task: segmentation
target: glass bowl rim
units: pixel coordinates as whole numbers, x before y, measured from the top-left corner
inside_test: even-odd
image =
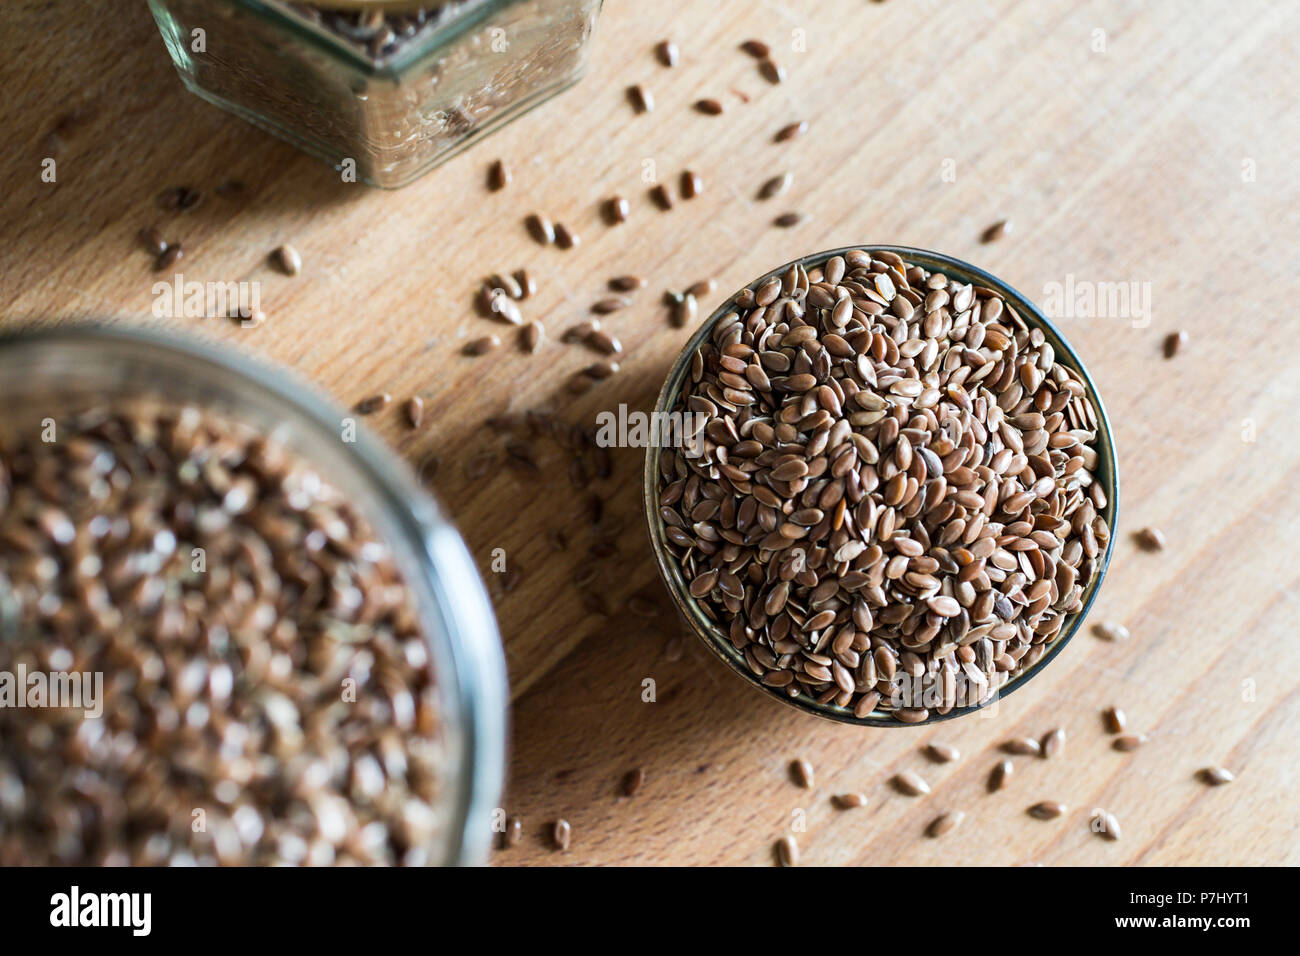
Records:
[[[643,477],[643,508],[658,572],[675,606],[692,631],[732,671],[771,698],[818,717],[856,726],[901,728],[929,726],[987,709],[1001,701],[1042,671],[1080,630],[1100,591],[1114,551],[1119,516],[1120,484],[1118,461],[1108,412],[1087,368],[1072,345],[1033,301],[993,274],[953,256],[910,246],[868,243],[845,246],[801,256],[763,274],[729,296],[696,329],[673,362],[655,402],[655,415],[672,411],[695,351],[710,338],[714,327],[723,316],[734,310],[736,297],[797,265],[809,267],[854,250],[894,253],[910,265],[917,265],[994,290],[1013,306],[1027,326],[1042,328],[1055,352],[1068,356],[1068,364],[1084,380],[1098,416],[1096,450],[1108,506],[1100,512],[1112,532],[1097,570],[1085,591],[1082,608],[1070,617],[1060,634],[1025,672],[1003,685],[985,702],[950,709],[946,714],[931,712],[924,721],[906,723],[877,710],[860,719],[844,708],[819,703],[803,694],[793,698],[763,684],[720,630],[714,630],[678,574],[677,580],[663,536],[663,522],[658,520],[658,467],[662,446],[652,442],[647,447]]]
[[[465,543],[431,495],[417,483],[408,464],[358,420],[355,442],[341,454],[355,467],[357,478],[375,493],[374,509],[381,510],[421,567],[401,570],[411,586],[423,590],[421,606],[439,617],[439,630],[447,636],[446,658],[452,662],[452,675],[437,674],[439,683],[450,682],[461,747],[461,764],[450,812],[443,865],[465,865],[486,861],[490,840],[490,821],[504,786],[508,693],[503,651],[490,601]],[[0,331],[0,361],[15,350],[94,346],[147,366],[170,368],[171,363],[193,363],[226,378],[232,389],[291,412],[305,430],[337,443],[337,425],[341,418],[359,416],[340,407],[330,396],[292,370],[204,336],[185,335],[153,326],[124,325],[101,319],[78,319],[51,326],[31,325]]]

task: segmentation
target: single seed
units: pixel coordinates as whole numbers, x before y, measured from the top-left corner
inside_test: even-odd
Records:
[[[503,835],[503,844],[504,848],[512,848],[516,846],[521,842],[523,834],[523,827],[522,820],[516,816],[512,816],[507,818]]]
[[[759,71],[763,78],[774,85],[784,82],[786,75],[785,68],[770,59],[764,59],[758,65]]]
[[[422,423],[424,412],[424,400],[419,396],[413,396],[407,400],[405,407],[405,411],[408,424],[413,429],[418,429]]]
[[[637,275],[624,275],[611,278],[608,283],[610,290],[617,292],[630,292],[645,287],[647,281],[644,277]]]
[[[181,244],[176,243],[170,245],[156,258],[154,266],[155,271],[162,271],[171,267],[181,260],[184,254]]]
[[[645,771],[641,768],[636,768],[627,772],[622,779],[621,788],[623,795],[627,797],[631,797],[637,793],[645,781]]]
[[[1117,841],[1121,838],[1122,834],[1119,822],[1113,813],[1107,811],[1097,810],[1091,818],[1091,827],[1094,833],[1103,838],[1112,841]]]
[[[693,283],[686,291],[687,295],[694,296],[697,300],[713,293],[716,287],[715,279],[709,278]]]
[[[532,354],[538,352],[544,339],[544,326],[538,320],[531,320],[520,328],[520,345],[527,353]]]
[[[793,173],[786,171],[765,181],[759,190],[758,198],[764,200],[775,198],[780,196],[787,192],[793,183]]]
[[[548,245],[556,242],[556,232],[554,226],[548,218],[538,213],[533,213],[526,218],[525,223],[530,234],[539,244]]]
[[[1123,752],[1130,752],[1137,749],[1147,740],[1146,734],[1127,734],[1115,738],[1112,742],[1113,749]]]
[[[1164,354],[1167,359],[1173,358],[1188,340],[1188,334],[1186,330],[1181,330],[1168,334],[1164,341]]]
[[[553,843],[556,849],[562,852],[568,852],[571,841],[571,826],[567,820],[561,819],[556,821],[553,825],[551,834]]]
[[[628,88],[628,96],[636,113],[647,113],[653,111],[655,105],[653,95],[645,86],[638,84]]]
[[[1003,789],[1007,785],[1014,770],[1014,766],[1012,762],[1008,760],[999,762],[991,771],[988,783],[988,789],[991,791],[997,791]]]
[[[918,774],[909,770],[897,774],[891,779],[897,791],[910,796],[918,796],[930,793],[930,788],[927,782]]]
[[[779,864],[784,867],[792,867],[798,865],[800,853],[797,842],[793,836],[787,834],[778,841],[775,846],[776,853]]]
[[[167,250],[168,245],[157,226],[150,226],[141,230],[139,234],[139,240],[144,249],[156,257],[160,256]]]
[[[1098,637],[1111,642],[1129,640],[1130,633],[1126,626],[1118,622],[1110,621],[1098,623],[1094,628],[1094,632]]]
[[[622,297],[608,297],[599,300],[592,305],[591,310],[594,313],[600,315],[606,315],[624,308],[629,304],[627,299]]]
[[[665,185],[660,184],[651,188],[650,193],[650,197],[655,204],[665,211],[672,209],[673,205],[673,201],[671,195]]]
[[[791,228],[799,225],[805,221],[807,217],[803,214],[798,212],[788,212],[776,217],[773,221],[774,225],[781,228]]]
[[[677,65],[679,58],[679,51],[677,45],[669,40],[665,40],[656,45],[655,52],[659,61],[663,66],[671,68]]]
[[[724,113],[724,107],[721,101],[711,98],[707,98],[696,101],[694,108],[701,113],[714,116]]]
[[[1020,737],[1007,740],[1001,746],[1003,750],[1009,753],[1018,755],[1035,756],[1041,755],[1042,749],[1038,741],[1028,737]]]
[[[1200,772],[1200,775],[1203,781],[1209,785],[1214,786],[1224,785],[1230,783],[1235,779],[1235,775],[1230,771],[1222,767],[1215,766],[1203,768]]]
[[[623,348],[617,337],[602,329],[597,329],[586,336],[585,343],[591,348],[600,353],[607,355],[622,354]]]
[[[787,125],[783,127],[776,133],[774,138],[776,142],[784,142],[789,141],[801,136],[807,132],[808,126],[807,121],[798,121]]]
[[[693,294],[687,293],[673,305],[671,313],[671,324],[676,328],[682,328],[694,322],[698,313],[698,301]]]
[[[966,816],[962,811],[950,811],[935,818],[927,828],[927,835],[933,838],[937,838],[947,834],[959,826]]]
[[[699,195],[703,190],[703,180],[699,175],[691,171],[687,170],[681,174],[681,181],[680,190],[684,199],[692,199]]]
[[[495,335],[487,335],[472,340],[464,345],[462,349],[462,353],[467,356],[481,356],[494,349],[500,345],[500,339]]]
[[[959,759],[960,753],[956,747],[941,743],[931,743],[926,747],[926,752],[929,757],[936,762],[943,763],[953,762]]]
[[[583,374],[595,380],[602,380],[613,376],[619,371],[620,367],[619,363],[609,360],[603,360],[592,364],[585,369]]]
[[[570,250],[577,247],[580,243],[580,238],[578,234],[570,229],[562,223],[556,223],[554,227],[555,243],[561,250]]]
[[[385,392],[372,395],[360,400],[354,407],[357,414],[363,415],[370,415],[386,407],[391,401],[391,395]]]
[[[1120,734],[1125,730],[1126,724],[1126,716],[1124,711],[1117,707],[1111,707],[1104,711],[1104,716],[1107,728],[1111,734]]]
[[[525,300],[536,294],[537,290],[537,285],[535,279],[527,269],[520,269],[513,272],[513,277],[518,285],[520,290],[520,298]]]
[[[569,343],[586,342],[591,335],[601,329],[601,323],[597,318],[582,321],[566,330],[562,337],[562,342]]]
[[[836,795],[832,798],[833,804],[840,809],[848,809],[859,808],[866,805],[867,801],[866,795],[860,792],[850,792]]]
[[[612,225],[626,222],[630,213],[630,204],[627,199],[621,196],[615,196],[606,200],[603,208],[606,221]]]
[[[1041,755],[1045,758],[1052,758],[1061,754],[1064,748],[1066,740],[1066,731],[1059,727],[1045,734],[1041,741]]]
[[[755,39],[751,39],[744,42],[740,45],[740,49],[756,59],[762,60],[770,56],[770,47],[765,42]]]
[[[991,243],[997,241],[1010,231],[1011,225],[1008,220],[999,220],[986,228],[981,236],[981,241],[985,243]]]
[[[302,264],[301,256],[293,246],[288,244],[282,244],[273,251],[272,259],[276,266],[286,275],[295,276],[301,272]]]
[[[1166,542],[1164,534],[1158,529],[1154,527],[1147,527],[1138,532],[1137,539],[1140,546],[1144,549],[1150,551],[1158,551],[1164,549]]]
[[[1040,820],[1048,820],[1058,818],[1066,812],[1067,808],[1064,804],[1053,801],[1043,801],[1030,806],[1027,812],[1032,816]]]
[[[811,789],[814,785],[814,773],[812,765],[805,759],[800,758],[792,761],[790,765],[790,772],[796,784],[805,789]]]
[[[512,178],[510,170],[501,159],[497,159],[490,165],[487,176],[487,186],[490,191],[499,191],[503,189],[510,183]]]

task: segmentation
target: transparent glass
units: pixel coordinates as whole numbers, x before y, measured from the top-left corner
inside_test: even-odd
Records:
[[[577,81],[585,71],[589,41],[603,0],[455,0],[407,39],[384,51],[350,40],[284,0],[148,0],[168,50],[185,85],[197,95],[248,120],[338,168],[355,162],[357,177],[381,188],[398,188]]]
[[[1105,577],[1116,539],[1120,488],[1117,462],[1109,419],[1101,397],[1079,356],[1038,307],[1012,287],[977,267],[946,255],[908,247],[869,244],[850,246],[809,255],[784,264],[745,286],[751,292],[771,277],[781,277],[792,265],[821,266],[828,258],[855,250],[893,252],[911,264],[996,291],[1030,328],[1040,327],[1060,362],[1077,372],[1086,385],[1098,416],[1095,475],[1106,495],[1107,506],[1099,511],[1112,533],[1093,577],[1082,593],[1082,609],[1068,618],[1040,658],[997,690],[990,699],[974,705],[955,707],[942,715],[931,709],[926,720],[915,723],[899,721],[880,709],[859,719],[847,708],[820,703],[804,694],[794,698],[765,684],[748,668],[744,656],[691,595],[678,563],[667,547],[664,522],[658,517],[660,446],[652,443],[648,448],[643,479],[643,504],[657,566],[672,599],[691,630],[735,673],[774,699],[825,718],[861,726],[884,727],[926,726],[985,708],[1019,688],[1051,662],[1083,624]],[[676,359],[657,398],[655,414],[671,412],[691,368],[693,354],[711,337],[715,324],[732,309],[740,290],[725,300],[696,331]]]
[[[485,863],[491,837],[491,813],[498,804],[503,783],[507,697],[504,657],[489,600],[464,542],[400,459],[358,425],[356,442],[340,441],[342,421],[350,416],[323,396],[276,369],[230,351],[147,330],[97,326],[72,326],[0,337],[0,404],[10,419],[106,404],[116,397],[142,397],[197,404],[264,431],[300,455],[349,498],[389,549],[416,602],[423,630],[432,649],[446,749],[446,784],[442,789],[440,845],[430,848],[429,860],[446,866]]]

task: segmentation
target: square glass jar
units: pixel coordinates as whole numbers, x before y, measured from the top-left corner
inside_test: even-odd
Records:
[[[358,179],[388,189],[402,186],[577,81],[585,70],[590,38],[603,0],[428,0],[412,13],[393,12],[392,7],[412,7],[411,1],[384,5],[388,15],[328,10],[331,0],[308,5],[277,0],[148,0],[168,50],[185,85],[197,95],[256,124],[343,171],[354,163]]]

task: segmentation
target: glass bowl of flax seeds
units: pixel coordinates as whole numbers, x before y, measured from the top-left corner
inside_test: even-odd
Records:
[[[1035,305],[1007,284],[968,263],[922,249],[862,245],[809,255],[771,271],[732,296],[696,331],[670,370],[655,407],[662,440],[648,449],[644,477],[645,508],[656,564],[687,626],[736,673],[763,692],[821,717],[866,726],[896,727],[932,723],[988,707],[1041,671],[1079,629],[1105,577],[1118,515],[1119,477],[1106,408],[1077,354]]]
[[[502,649],[486,593],[463,541],[400,460],[326,398],[275,369],[221,348],[142,329],[71,325],[0,338],[0,668],[0,865],[452,865],[484,862],[502,784],[507,697]]]

